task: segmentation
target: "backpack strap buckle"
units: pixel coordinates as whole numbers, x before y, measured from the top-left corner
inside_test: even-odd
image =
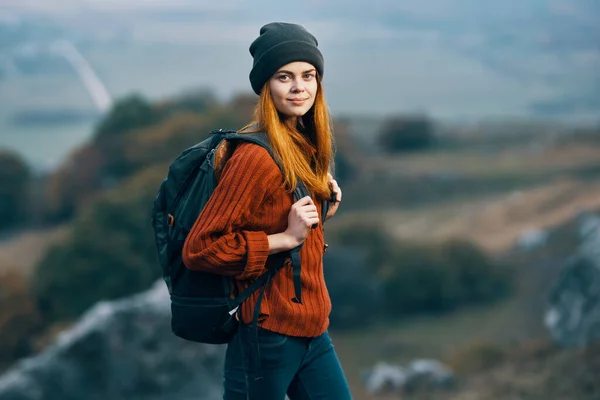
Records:
[[[171,227],[174,225],[175,220],[173,215],[172,214],[168,214],[167,219],[167,224],[170,228]]]

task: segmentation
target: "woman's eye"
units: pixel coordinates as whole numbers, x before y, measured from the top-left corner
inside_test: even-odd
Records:
[[[290,77],[286,75],[281,75],[280,77],[279,75],[279,80],[284,81],[285,81]]]
[[[305,74],[304,77],[306,79],[312,79],[314,76],[314,74],[312,74],[308,73],[310,74]]]

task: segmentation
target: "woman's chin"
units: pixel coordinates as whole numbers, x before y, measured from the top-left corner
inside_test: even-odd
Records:
[[[304,116],[307,112],[308,110],[303,109],[305,108],[301,108],[297,107],[299,108],[293,108],[285,110],[284,115],[288,116],[289,117],[299,117]]]

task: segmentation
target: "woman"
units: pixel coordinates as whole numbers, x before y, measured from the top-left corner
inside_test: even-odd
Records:
[[[240,144],[220,172],[218,186],[189,233],[183,252],[184,264],[191,269],[235,276],[239,291],[274,265],[276,257],[268,257],[302,246],[300,251],[301,265],[300,283],[302,296],[298,298],[289,261],[270,279],[260,302],[261,290],[256,291],[239,309],[240,329],[228,347],[225,361],[224,400],[240,399],[283,400],[287,393],[291,400],[308,399],[351,399],[347,383],[327,332],[331,303],[324,280],[322,259],[325,248],[321,218],[321,202],[335,194],[335,201],[331,202],[325,219],[331,218],[336,212],[342,197],[341,189],[329,173],[332,151],[332,141],[328,113],[321,84],[323,73],[323,58],[314,36],[299,25],[286,23],[270,23],[261,28],[259,37],[250,45],[250,52],[254,59],[250,80],[253,89],[260,97],[255,112],[255,122],[241,131],[259,130],[266,132],[279,166],[264,148],[250,143]],[[296,200],[292,194],[299,178],[311,195]],[[257,303],[259,312],[257,333],[250,328]]]

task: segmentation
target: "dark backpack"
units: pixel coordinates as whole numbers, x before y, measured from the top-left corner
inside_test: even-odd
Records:
[[[161,269],[171,298],[171,326],[174,334],[185,339],[204,343],[219,344],[228,343],[237,331],[238,323],[235,315],[241,303],[262,286],[263,290],[255,308],[253,325],[256,325],[264,291],[271,278],[284,264],[287,259],[291,259],[296,293],[293,301],[301,302],[299,247],[290,251],[269,256],[277,261],[275,266],[255,280],[241,293],[236,296],[231,294],[235,287],[233,278],[216,274],[190,270],[182,263],[182,251],[185,240],[200,213],[208,201],[216,186],[215,165],[215,156],[216,150],[223,140],[251,142],[264,147],[274,156],[265,133],[237,134],[234,130],[212,130],[209,138],[183,151],[170,165],[167,177],[161,184],[153,204],[152,221]],[[294,192],[297,199],[309,193],[300,181]],[[325,218],[328,203],[326,200],[323,204],[323,219]]]

